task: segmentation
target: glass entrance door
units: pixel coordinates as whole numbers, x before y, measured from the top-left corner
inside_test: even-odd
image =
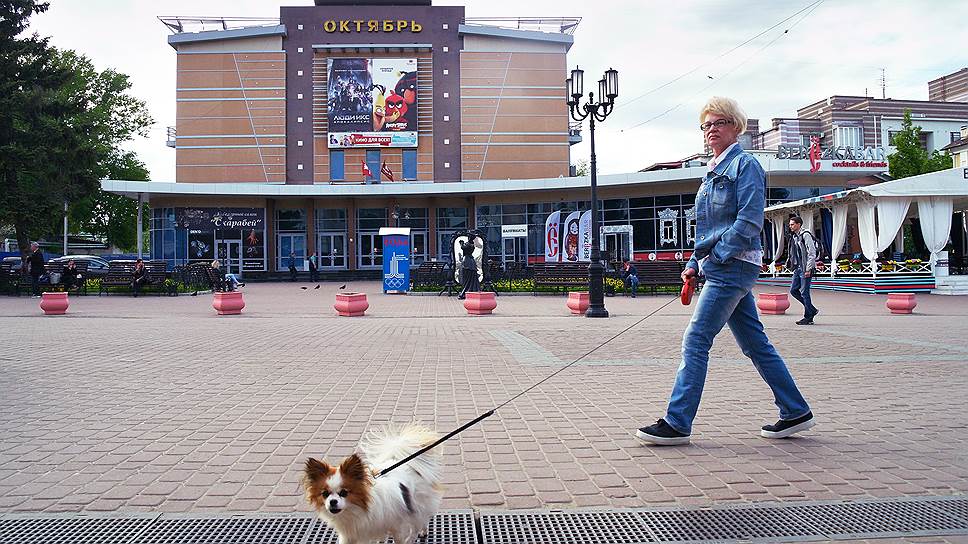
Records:
[[[602,259],[608,262],[620,262],[626,259],[630,259],[628,247],[628,238],[629,234],[625,232],[618,232],[614,233],[604,233],[605,249]]]
[[[411,230],[411,264],[414,266],[418,265],[428,259],[428,250],[427,239],[428,235],[426,231],[415,231]]]
[[[242,252],[240,240],[217,240],[216,245],[216,257],[220,262],[223,268],[226,273],[241,274],[242,266],[241,256]]]
[[[526,247],[527,238],[523,237],[517,237],[513,238],[502,238],[502,262],[506,263],[510,262],[527,263],[527,245]]]
[[[306,238],[304,234],[278,234],[277,239],[277,257],[276,270],[280,271],[284,271],[288,270],[290,253],[295,253],[295,267],[299,270],[305,270],[306,246]]]
[[[358,254],[358,267],[361,269],[369,269],[382,268],[383,263],[382,248],[382,236],[374,233],[359,233]]]
[[[341,233],[337,234],[323,233],[319,235],[318,241],[320,269],[325,270],[344,270],[347,268],[346,255],[346,239],[345,235]]]

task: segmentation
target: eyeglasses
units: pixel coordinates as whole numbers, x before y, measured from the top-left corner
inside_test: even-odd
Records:
[[[700,125],[701,132],[705,132],[711,129],[713,126],[722,128],[726,125],[734,123],[733,121],[728,119],[720,119],[713,122],[706,122]]]

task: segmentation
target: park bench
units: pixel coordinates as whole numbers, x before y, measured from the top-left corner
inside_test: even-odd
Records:
[[[107,293],[109,288],[124,288],[131,291],[133,274],[135,267],[135,261],[123,260],[115,260],[110,262],[108,272],[101,280],[98,294]],[[155,288],[164,293],[164,284],[166,277],[166,261],[160,260],[158,261],[144,261],[147,277],[147,284],[143,287],[142,292]]]
[[[685,267],[684,261],[662,260],[656,260],[654,261],[633,262],[638,272],[639,283],[640,287],[647,288],[651,288],[652,295],[656,293],[656,288],[666,286],[681,287],[682,283],[681,274]]]
[[[588,263],[578,262],[580,263],[534,263],[533,268],[533,293],[536,294],[541,287],[552,287],[558,289],[578,288],[588,286],[589,279]]]
[[[448,267],[448,263],[441,261],[425,261],[413,270],[412,279],[411,277],[413,288],[424,287],[442,287],[446,281],[445,277]]]
[[[3,262],[0,266],[0,289],[2,289],[8,294],[18,294],[22,284],[24,283],[22,273],[18,270],[13,270],[14,263],[8,262]]]
[[[68,262],[66,261],[47,262],[45,266],[48,276],[48,280],[47,284],[52,288],[57,289],[61,289],[63,285],[63,274]],[[81,279],[75,282],[77,289],[87,295],[87,288],[86,281],[88,277],[88,270],[89,262],[82,260],[77,260],[75,263],[77,269],[77,273],[81,275]],[[60,277],[58,282],[53,282],[51,276],[57,273]]]

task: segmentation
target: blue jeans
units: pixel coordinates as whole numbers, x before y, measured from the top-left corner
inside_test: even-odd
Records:
[[[225,273],[226,289],[228,291],[235,291],[240,283],[236,275],[232,273]]]
[[[665,421],[679,432],[689,434],[700,402],[708,367],[709,351],[715,338],[724,325],[728,325],[744,355],[750,358],[762,378],[771,387],[781,420],[797,419],[809,412],[810,408],[798,389],[783,360],[770,342],[759,319],[754,299],[751,290],[760,272],[758,265],[734,259],[718,264],[707,259],[703,267],[706,282],[700,294],[691,320],[683,336],[682,347],[682,362],[679,366]]]
[[[817,309],[812,303],[810,293],[810,287],[812,279],[812,275],[809,277],[803,277],[803,269],[797,268],[794,272],[790,291],[791,295],[801,303],[804,307],[804,318],[811,318],[817,313]]]
[[[624,283],[626,286],[630,286],[631,290],[630,291],[634,297],[637,291],[639,284],[639,280],[636,275],[631,275],[624,279]]]

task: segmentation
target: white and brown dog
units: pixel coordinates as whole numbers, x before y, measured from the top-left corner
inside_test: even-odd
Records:
[[[311,457],[306,461],[303,479],[306,498],[324,521],[339,534],[339,544],[361,544],[375,542],[391,535],[397,544],[411,544],[427,532],[429,522],[438,509],[443,495],[440,483],[440,455],[437,450],[431,450],[384,476],[376,477],[378,472],[407,457],[438,438],[434,431],[415,423],[400,427],[386,428],[372,432],[360,447],[363,457],[355,453],[335,466]]]

